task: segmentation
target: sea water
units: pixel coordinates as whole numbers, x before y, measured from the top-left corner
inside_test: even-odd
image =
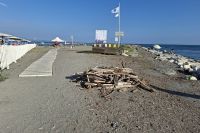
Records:
[[[198,60],[200,60],[200,45],[166,45],[162,44],[164,45],[159,45],[163,48],[161,50],[173,51],[177,54],[187,57]],[[142,46],[147,47],[153,47],[153,44],[141,44]]]

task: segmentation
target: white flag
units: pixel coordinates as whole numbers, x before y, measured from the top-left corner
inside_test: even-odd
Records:
[[[115,14],[120,12],[120,7],[119,6],[117,7],[111,11],[111,12]]]
[[[116,16],[114,17],[119,17],[119,13],[118,13],[114,15]]]
[[[117,7],[111,11],[114,15],[115,13],[115,17],[119,17],[120,11],[120,7],[119,6]]]

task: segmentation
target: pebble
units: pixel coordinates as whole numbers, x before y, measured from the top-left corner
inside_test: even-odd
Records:
[[[118,128],[119,126],[119,122],[112,122],[111,125],[112,128]]]

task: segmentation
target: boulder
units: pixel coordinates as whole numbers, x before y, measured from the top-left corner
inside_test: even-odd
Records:
[[[170,59],[169,61],[170,63],[174,63],[175,62],[174,59]]]
[[[190,65],[183,65],[183,69],[186,70],[190,70],[191,66],[190,68]]]
[[[123,56],[130,56],[125,53],[122,53]]]
[[[192,76],[191,77],[190,75],[189,80],[196,81],[198,79],[196,77]]]
[[[166,70],[162,72],[165,74],[171,76],[173,76],[177,74],[175,70],[171,69],[166,69]]]
[[[154,45],[153,48],[158,50],[162,48],[158,45]]]

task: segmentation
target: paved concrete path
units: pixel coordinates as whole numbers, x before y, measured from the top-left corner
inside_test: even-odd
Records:
[[[33,63],[23,72],[18,76],[21,77],[32,77],[47,76],[52,76],[53,72],[52,71],[52,66],[56,58],[57,54],[57,49],[53,49],[51,50],[46,54],[42,57]]]

